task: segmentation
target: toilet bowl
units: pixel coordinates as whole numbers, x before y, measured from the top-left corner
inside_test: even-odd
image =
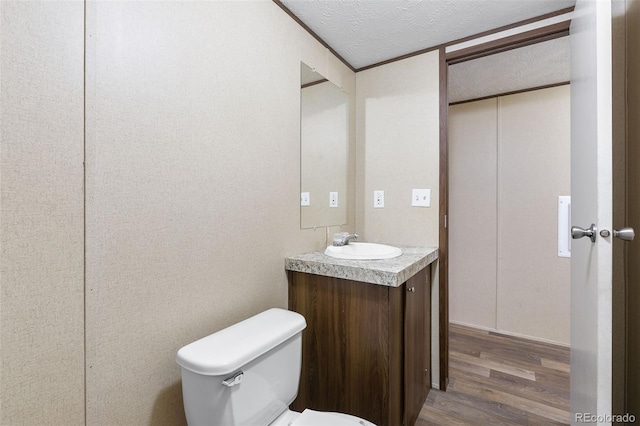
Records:
[[[246,426],[375,426],[374,424],[358,417],[342,413],[322,412],[306,409],[301,414],[288,409],[297,395],[301,369],[302,331],[307,325],[302,315],[288,310],[273,308],[189,344],[179,350],[176,359],[181,368],[184,406],[188,424],[192,426],[216,425]]]

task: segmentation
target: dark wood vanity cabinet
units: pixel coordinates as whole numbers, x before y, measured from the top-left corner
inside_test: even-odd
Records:
[[[298,272],[289,271],[289,309],[300,313],[306,318],[307,326],[303,333],[302,371],[298,396],[291,408],[299,412],[307,408],[325,411],[337,411],[361,417],[379,425],[413,425],[427,396],[431,383],[431,339],[430,265],[398,287],[392,287]]]

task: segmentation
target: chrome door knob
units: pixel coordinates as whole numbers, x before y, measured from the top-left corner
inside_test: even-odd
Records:
[[[597,228],[594,223],[589,228],[585,229],[577,226],[571,226],[571,234],[573,239],[577,239],[585,237],[590,237],[591,241],[595,243],[596,239]]]
[[[621,239],[627,241],[631,241],[634,239],[635,235],[634,229],[630,227],[625,227],[618,230],[613,229],[613,237]]]

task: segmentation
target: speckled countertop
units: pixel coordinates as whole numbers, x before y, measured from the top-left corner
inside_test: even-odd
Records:
[[[301,272],[376,284],[397,287],[401,285],[414,275],[438,258],[438,249],[431,247],[418,247],[396,246],[402,250],[403,254],[397,258],[376,260],[348,260],[332,258],[324,254],[324,250],[292,256],[285,258],[285,270]]]

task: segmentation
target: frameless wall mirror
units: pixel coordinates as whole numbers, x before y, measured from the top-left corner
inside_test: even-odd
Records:
[[[347,223],[347,205],[349,134],[349,97],[346,93],[302,62],[301,64],[301,192],[300,197],[302,229],[324,226],[342,225]]]

